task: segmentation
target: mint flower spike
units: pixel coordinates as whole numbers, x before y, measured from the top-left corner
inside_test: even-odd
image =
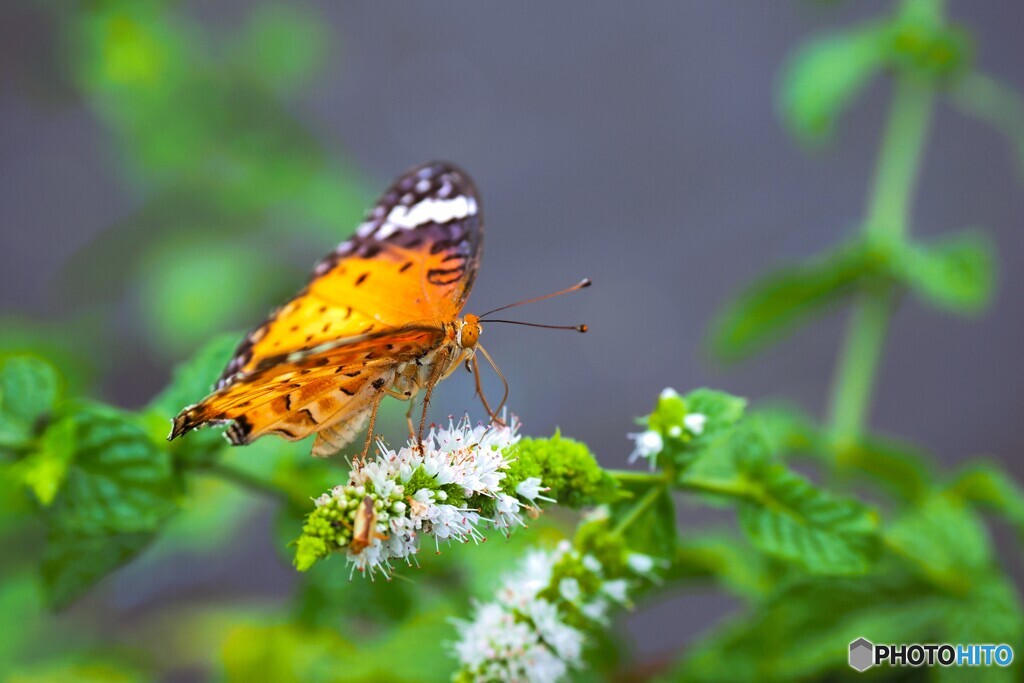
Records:
[[[632,463],[639,459],[649,460],[651,470],[655,470],[658,456],[665,448],[666,440],[686,441],[703,433],[707,420],[707,415],[694,412],[687,412],[686,400],[673,388],[666,388],[660,393],[658,404],[653,413],[642,421],[651,427],[643,432],[630,433],[626,436],[634,441],[634,448],[627,461]]]
[[[539,478],[533,477],[519,482],[513,490],[505,475],[519,439],[519,423],[513,415],[505,424],[472,425],[468,417],[444,427],[431,428],[420,447],[412,442],[396,451],[379,441],[374,459],[354,464],[347,483],[319,496],[296,544],[295,566],[302,572],[333,551],[343,550],[352,568],[373,578],[378,571],[388,579],[394,569],[393,560],[414,563],[422,535],[432,536],[438,553],[442,541],[484,541],[483,528],[488,525],[507,534],[516,526],[525,526],[523,511],[538,514],[538,500],[552,501],[540,493],[547,490]]]
[[[563,679],[571,670],[582,669],[586,630],[607,625],[611,609],[617,605],[628,605],[628,593],[634,581],[623,578],[608,578],[600,561],[592,555],[580,553],[566,540],[552,550],[536,550],[527,554],[516,569],[505,577],[492,602],[475,605],[472,620],[454,620],[459,638],[452,648],[462,667],[453,679],[459,683],[503,680],[549,683]],[[626,563],[638,578],[646,578],[653,562],[647,557]],[[633,569],[634,562],[644,572]]]

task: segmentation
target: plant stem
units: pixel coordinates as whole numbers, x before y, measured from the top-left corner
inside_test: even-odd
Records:
[[[651,485],[656,485],[665,483],[666,479],[665,475],[649,472],[626,470],[606,469],[605,472],[621,482],[626,482],[647,483]]]
[[[909,73],[898,75],[867,209],[863,231],[866,238],[884,242],[901,243],[908,229],[911,204],[930,123],[934,94],[930,84]],[[894,307],[896,293],[890,284],[861,293],[850,319],[832,390],[831,421],[837,458],[841,460],[843,451],[858,439],[865,425],[890,318]]]

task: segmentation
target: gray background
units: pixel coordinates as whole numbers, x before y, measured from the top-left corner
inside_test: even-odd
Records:
[[[837,143],[820,154],[805,154],[783,131],[772,107],[779,64],[800,38],[874,14],[891,3],[713,2],[554,3],[550,2],[324,2],[314,3],[336,36],[328,63],[306,90],[297,111],[329,149],[347,157],[380,188],[406,166],[433,158],[449,158],[470,171],[482,192],[488,229],[483,267],[467,311],[479,311],[591,277],[596,285],[586,292],[516,312],[531,321],[590,324],[588,336],[491,325],[483,340],[512,383],[511,404],[531,434],[562,430],[589,443],[607,466],[623,466],[633,417],[648,411],[660,388],[711,385],[754,398],[786,396],[819,415],[823,410],[845,316],[832,315],[752,361],[725,371],[707,362],[700,345],[710,318],[736,289],[767,268],[814,254],[852,233],[861,217],[889,91],[887,81],[877,82],[842,121]],[[996,305],[979,320],[952,319],[908,301],[895,316],[871,421],[878,429],[922,442],[950,462],[981,452],[998,455],[1020,475],[1023,364],[1018,361],[1024,324],[1024,246],[1019,233],[1024,215],[1024,194],[1005,142],[996,132],[942,105],[934,122],[912,228],[914,235],[937,235],[969,226],[986,226],[998,245],[1001,268]],[[94,235],[139,205],[141,199],[123,182],[106,133],[88,110],[58,88],[43,106],[15,84],[43,87],[56,76],[30,64],[53,46],[54,37],[13,11],[0,26],[0,309],[4,313],[60,312],[60,294],[48,286],[63,263]],[[1024,90],[1024,6],[1017,0],[951,3],[952,14],[976,31],[980,67]],[[249,3],[206,0],[185,4],[215,30],[232,28]],[[444,385],[437,411],[478,413],[468,376],[460,374]],[[164,382],[167,368],[155,368],[128,381],[116,398],[127,404],[140,402]],[[355,226],[338,226],[338,242]]]

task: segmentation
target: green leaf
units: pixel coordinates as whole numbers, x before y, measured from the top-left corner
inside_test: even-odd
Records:
[[[167,387],[156,396],[147,407],[147,410],[166,416],[169,425],[171,419],[185,406],[196,403],[207,396],[213,390],[218,378],[233,355],[235,349],[243,335],[239,333],[226,333],[216,337],[204,345],[188,360],[177,366]]]
[[[668,679],[675,681],[700,682],[754,680],[772,683],[799,680],[841,680],[848,671],[847,646],[853,640],[864,635],[876,642],[929,642],[945,614],[943,600],[924,585],[896,572],[887,571],[881,574],[855,578],[812,578],[780,584],[779,590],[761,602],[750,612],[742,614],[691,648],[682,664]],[[828,676],[826,672],[834,672],[841,676]]]
[[[693,491],[744,499],[756,494],[757,490],[748,476],[748,471],[762,466],[772,460],[771,444],[760,421],[752,416],[705,446],[677,477],[676,484]]]
[[[900,264],[902,277],[908,286],[925,301],[939,308],[959,313],[974,314],[981,312],[991,300],[995,278],[995,260],[994,249],[990,239],[982,233],[971,231],[944,238],[923,246],[909,245],[906,249]]]
[[[961,592],[973,583],[975,575],[991,566],[992,560],[991,543],[984,525],[971,508],[956,496],[945,493],[935,493],[889,525],[884,534],[887,546],[934,582],[951,590]]]
[[[870,569],[878,550],[878,515],[857,501],[839,497],[817,488],[805,479],[778,464],[766,464],[753,473],[756,493],[740,505],[738,513],[741,526],[753,543],[765,553],[802,564],[809,572],[821,574],[862,574]]]
[[[50,505],[65,482],[70,464],[74,453],[76,432],[73,422],[65,420],[52,425],[43,435],[36,449],[20,460],[11,465],[11,474],[35,494],[37,500],[45,507]]]
[[[851,243],[801,265],[780,269],[752,283],[719,314],[713,323],[709,339],[712,351],[723,361],[732,362],[745,358],[788,334],[804,319],[829,307],[857,289],[862,280],[885,270],[888,257],[884,250],[861,243]]]
[[[41,358],[26,354],[14,354],[0,358],[0,446],[25,446],[36,431],[39,422],[44,419],[55,409],[62,390],[62,380],[53,365]]]
[[[163,439],[169,433],[172,419],[184,407],[198,402],[211,392],[218,378],[233,355],[238,342],[243,336],[239,333],[229,333],[218,336],[205,345],[188,360],[175,368],[170,384],[153,399],[147,407],[144,416],[148,431],[154,439]],[[192,466],[204,466],[215,462],[222,453],[227,444],[223,437],[221,429],[207,428],[191,432],[185,437],[170,443],[170,452],[174,459]]]
[[[847,476],[854,473],[871,480],[887,490],[898,502],[916,502],[933,491],[934,481],[928,454],[915,446],[895,439],[877,436],[867,436],[857,442],[846,444],[837,454],[837,465],[841,474]]]
[[[791,56],[783,70],[777,99],[779,111],[790,132],[801,141],[807,143],[820,143],[832,135],[836,121],[856,97],[884,65],[886,32],[884,25],[872,24],[853,29],[818,37],[808,41]]]
[[[622,487],[632,494],[632,498],[620,501],[610,506],[610,521],[613,528],[622,528],[621,537],[631,551],[659,558],[669,559],[673,557],[678,534],[675,507],[670,491],[664,486],[651,487],[642,483],[624,482]]]
[[[127,533],[80,533],[57,528],[49,536],[42,567],[42,575],[49,603],[55,609],[61,609],[80,597],[102,579],[140,552],[156,536],[149,532]]]
[[[176,508],[176,488],[169,455],[126,416],[111,410],[94,407],[84,407],[65,419],[60,428],[69,430],[74,435],[64,440],[65,446],[74,449],[64,484],[52,505],[49,518],[51,525],[69,533],[91,534],[154,531]]]
[[[276,91],[290,91],[303,84],[307,76],[322,60],[326,51],[328,37],[324,22],[288,7],[278,5],[258,6],[249,16],[241,36],[234,47],[239,65],[253,78],[257,79]]]
[[[968,466],[956,477],[950,487],[950,492],[969,502],[991,510],[1005,517],[1016,529],[1019,536],[1024,537],[1024,488],[1017,482],[995,462],[980,462]]]
[[[810,417],[801,410],[793,406],[783,404],[761,405],[749,416],[759,421],[769,445],[767,449],[777,457],[797,455],[808,456],[818,458],[828,454],[828,447],[818,427]]]
[[[782,565],[770,557],[755,550],[742,537],[724,533],[691,533],[681,535],[670,569],[663,573],[663,578],[668,581],[679,581],[687,579],[710,577],[721,583],[734,594],[751,599],[761,599],[775,587],[783,574]]]
[[[948,91],[952,103],[963,112],[984,122],[1006,137],[1016,164],[1019,179],[1024,182],[1024,97],[1011,86],[991,76],[972,71],[956,82]]]

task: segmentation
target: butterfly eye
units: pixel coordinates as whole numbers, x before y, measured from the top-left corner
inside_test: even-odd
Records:
[[[462,348],[472,348],[476,346],[481,332],[481,326],[474,320],[468,320],[463,323],[460,332],[459,340]]]

